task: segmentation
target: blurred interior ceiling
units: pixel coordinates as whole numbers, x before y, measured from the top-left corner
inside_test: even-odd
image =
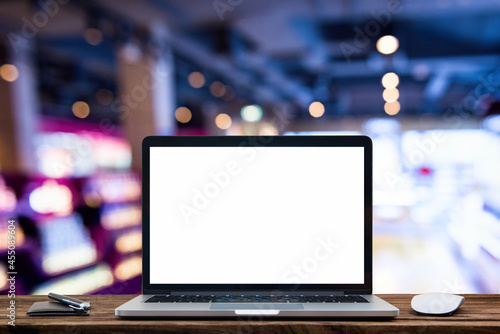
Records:
[[[105,1],[61,0],[60,11],[40,30],[39,41],[65,50],[74,56],[110,65],[113,61],[112,54],[103,47],[84,52],[83,30],[91,24],[102,26],[112,22],[122,34],[142,39],[141,32],[163,30],[161,37],[178,54],[197,65],[200,69],[214,72],[224,81],[235,86],[245,87],[250,91],[249,100],[266,104],[291,103],[306,113],[310,102],[317,100],[324,102],[330,116],[357,115],[383,115],[383,106],[381,78],[387,71],[399,74],[400,101],[405,115],[429,114],[440,115],[457,104],[492,72],[500,82],[500,49],[500,6],[499,0],[400,0],[290,0],[286,1],[242,0],[179,1],[169,0],[111,0]],[[0,29],[7,31],[22,29],[26,17],[30,18],[43,1],[3,0],[0,4]],[[394,35],[399,39],[400,47],[393,55],[383,55],[377,52],[375,45],[379,37],[387,34]],[[489,105],[475,110],[478,114],[491,113],[500,93],[497,85],[490,92]]]

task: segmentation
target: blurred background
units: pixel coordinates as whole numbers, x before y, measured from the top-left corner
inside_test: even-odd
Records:
[[[7,259],[7,219],[16,219],[17,294],[42,294],[51,291],[75,294],[140,292],[141,268],[140,142],[145,135],[237,135],[367,134],[374,140],[374,293],[454,292],[459,293],[500,293],[500,2],[496,0],[297,0],[289,1],[235,0],[183,1],[163,0],[125,1],[41,0],[2,0],[0,10],[0,256]],[[7,291],[7,260],[0,261],[0,290]]]

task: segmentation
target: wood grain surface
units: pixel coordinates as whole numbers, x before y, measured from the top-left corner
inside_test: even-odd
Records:
[[[29,333],[69,333],[73,334],[88,333],[250,333],[500,333],[500,295],[465,295],[466,301],[453,316],[422,316],[415,313],[410,306],[412,295],[378,295],[400,309],[400,315],[394,319],[384,320],[350,319],[281,320],[257,319],[209,320],[131,320],[118,318],[114,314],[114,309],[134,297],[130,295],[109,295],[75,296],[78,298],[90,301],[93,305],[89,316],[29,316],[25,313],[33,302],[50,300],[45,296],[15,296],[16,313],[15,327],[8,325],[7,310],[9,299],[5,294],[1,298],[0,305],[2,317],[0,325],[0,333],[10,332]]]

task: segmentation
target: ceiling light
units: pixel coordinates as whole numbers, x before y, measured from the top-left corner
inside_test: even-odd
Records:
[[[199,72],[193,72],[189,74],[188,79],[189,84],[194,88],[200,88],[204,86],[205,82],[205,78],[203,74]]]
[[[222,113],[218,115],[217,115],[215,119],[216,126],[220,129],[224,130],[228,129],[231,125],[232,124],[232,120],[230,116],[228,114]]]
[[[218,81],[214,81],[210,86],[210,90],[211,94],[215,97],[219,97],[219,98],[225,95],[226,91],[226,87],[225,86],[222,82]]]
[[[191,120],[192,116],[192,114],[190,110],[188,108],[184,107],[179,107],[175,112],[175,116],[178,122],[179,121],[181,123],[187,123]]]
[[[399,43],[398,39],[393,36],[389,35],[387,35],[382,37],[377,41],[376,46],[377,49],[380,53],[385,54],[391,54],[395,52],[398,48],[399,47]]]
[[[390,73],[386,73],[382,78],[382,84],[384,88],[393,88],[397,87],[399,83],[399,79],[398,75],[393,72],[388,72]]]
[[[389,115],[396,115],[400,110],[400,106],[399,102],[395,101],[396,102],[389,102],[385,103],[384,108],[385,112]]]
[[[260,106],[256,105],[245,105],[241,110],[241,115],[243,120],[249,122],[255,122],[259,121],[262,117],[262,110]]]
[[[387,102],[394,102],[398,100],[399,96],[399,92],[397,88],[388,88],[383,91],[383,99]]]
[[[78,101],[74,103],[72,107],[72,111],[75,116],[79,118],[86,118],[89,114],[90,110],[88,105],[86,102],[80,101]]]
[[[98,45],[102,42],[103,36],[102,32],[99,29],[95,28],[87,28],[84,33],[84,37],[87,42],[88,43],[94,46]]]
[[[102,105],[110,105],[113,101],[114,96],[112,92],[108,89],[99,89],[96,93],[96,101]]]
[[[0,67],[0,75],[5,81],[12,82],[16,80],[18,78],[19,74],[18,70],[16,66],[11,64],[5,64]]]
[[[309,112],[313,117],[317,118],[321,117],[324,113],[325,112],[325,108],[323,104],[320,102],[317,101],[312,103],[311,104],[309,107]]]

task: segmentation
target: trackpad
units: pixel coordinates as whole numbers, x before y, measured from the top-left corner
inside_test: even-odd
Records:
[[[210,309],[225,310],[299,310],[303,309],[302,304],[297,303],[283,304],[261,303],[213,303]]]

